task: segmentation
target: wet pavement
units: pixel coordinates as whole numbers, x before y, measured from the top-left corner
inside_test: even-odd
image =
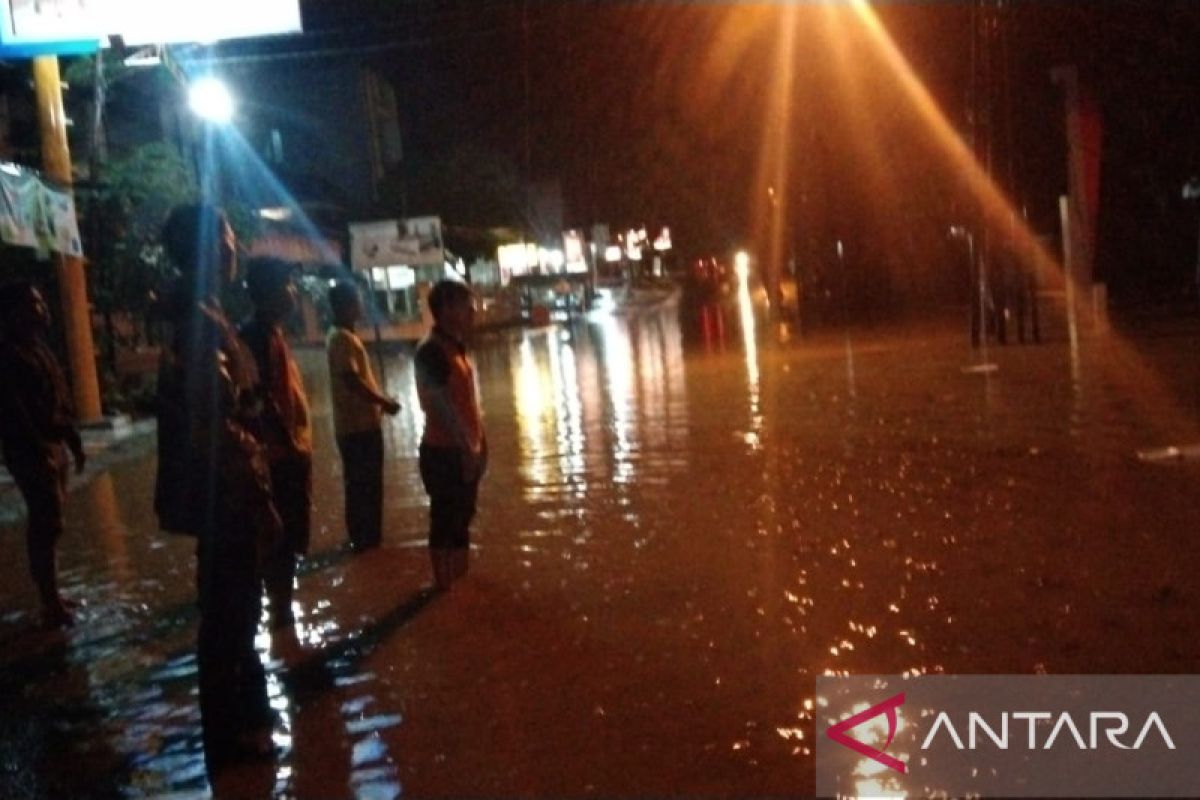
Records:
[[[425,505],[414,458],[420,421],[408,358],[389,356],[385,379],[406,407],[387,427],[385,547],[358,557],[344,552],[340,481],[320,352],[302,353],[318,426],[314,547],[299,582],[297,640],[260,639],[278,719],[276,764],[251,765],[221,779],[222,793],[238,797],[798,797],[813,793],[814,676],[830,673],[1194,673],[1200,652],[1192,630],[1200,594],[1198,462],[1152,450],[1200,442],[1200,324],[1185,321],[1116,331],[1109,337],[971,352],[964,332],[942,324],[786,339],[760,327],[750,336],[731,318],[723,341],[688,336],[671,311],[504,334],[481,344],[476,355],[493,459],[477,518],[471,576],[447,595],[432,596],[424,547]],[[65,591],[84,603],[79,626],[64,633],[39,632],[18,518],[6,517],[0,539],[0,797],[207,797],[195,694],[193,564],[190,541],[157,532],[152,513],[153,441],[145,436],[93,467],[70,500],[61,557]]]

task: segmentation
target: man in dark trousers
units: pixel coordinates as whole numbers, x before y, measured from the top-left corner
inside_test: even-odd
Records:
[[[445,279],[434,286],[427,299],[435,322],[432,331],[419,345],[413,357],[420,404],[427,418],[419,450],[419,471],[430,500],[429,550],[436,588],[445,590],[467,573],[469,562],[469,527],[475,513],[480,479],[486,469],[488,450],[477,394],[474,370],[465,346],[474,324],[474,299],[467,285]]]
[[[261,562],[282,537],[281,522],[271,501],[269,473],[263,448],[251,432],[254,367],[221,307],[218,294],[237,275],[236,238],[223,213],[208,205],[186,205],[173,209],[163,229],[164,250],[181,274],[165,302],[174,332],[163,350],[158,389],[158,469],[154,503],[161,527],[197,538],[199,627],[197,648],[200,704],[206,758],[211,775],[230,762],[272,756],[271,723],[264,670],[254,645],[261,607]]]
[[[357,553],[379,547],[382,539],[383,456],[382,414],[395,415],[400,409],[400,403],[383,393],[375,379],[365,347],[355,332],[355,326],[362,316],[362,302],[354,283],[338,282],[328,293],[334,324],[327,333],[326,343],[335,434],[343,468],[345,516],[350,547]]]
[[[271,615],[271,627],[277,631],[294,624],[292,605],[297,558],[307,552],[310,537],[312,484],[312,438],[308,402],[301,375],[285,336],[284,323],[297,308],[297,293],[292,278],[294,265],[283,260],[263,257],[249,260],[246,266],[246,285],[255,309],[253,317],[241,327],[239,333],[256,362],[258,382],[255,388],[259,409],[255,433],[265,447],[270,471],[273,502],[283,522],[284,536],[264,564],[264,579]]]
[[[0,316],[4,335],[0,345],[0,432],[5,462],[26,503],[28,518],[26,538],[30,570],[40,596],[43,626],[62,627],[74,622],[70,610],[74,603],[61,595],[58,588],[56,549],[64,528],[63,513],[68,474],[68,449],[73,456],[77,472],[82,472],[86,459],[76,425],[65,379],[59,363],[43,338],[50,325],[50,313],[40,291],[29,283],[19,282],[0,287]]]

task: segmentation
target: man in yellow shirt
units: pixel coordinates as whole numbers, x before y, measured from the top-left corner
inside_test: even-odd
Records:
[[[382,495],[383,457],[382,414],[394,415],[401,409],[398,402],[382,393],[374,377],[364,345],[355,332],[355,325],[362,317],[362,305],[356,286],[351,283],[338,283],[328,292],[335,325],[329,330],[326,341],[336,439],[342,460],[345,497],[345,515],[350,545],[357,553],[380,545],[382,533]]]

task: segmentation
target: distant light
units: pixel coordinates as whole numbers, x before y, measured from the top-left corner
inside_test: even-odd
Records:
[[[258,210],[258,216],[263,219],[280,222],[285,221],[291,218],[293,213],[291,209],[286,207],[271,207],[269,208],[262,208]]]
[[[400,290],[410,288],[415,285],[415,271],[413,268],[404,266],[391,266],[386,268],[387,280],[388,288],[392,290]]]
[[[605,247],[605,261],[609,263],[618,262],[621,260],[622,254],[622,248],[618,245],[610,245]]]
[[[126,67],[135,68],[150,67],[159,66],[162,62],[160,50],[158,46],[149,46],[138,49],[131,53],[124,59],[123,63]]]
[[[465,263],[460,257],[455,264],[455,269],[460,275],[465,276],[467,273],[467,269]]]
[[[510,275],[526,275],[530,266],[527,255],[527,250],[525,244],[500,245],[497,251],[498,261],[502,270],[508,271]]]
[[[234,99],[227,86],[217,78],[208,76],[199,79],[192,83],[189,89],[189,105],[193,112],[202,119],[217,124],[227,124],[232,120],[234,111]]]
[[[557,271],[561,270],[565,262],[565,256],[563,250],[556,248],[538,248],[538,263],[544,269],[548,268]]]
[[[640,243],[644,238],[643,233],[635,229],[630,229],[625,236],[625,254],[628,259],[634,261],[641,261],[642,249]]]
[[[569,230],[563,232],[563,249],[567,263],[584,262],[584,238],[582,230]]]
[[[598,312],[612,312],[616,307],[616,303],[611,291],[606,288],[600,288],[596,290],[593,309]]]
[[[337,285],[337,280],[335,279],[329,279],[328,281],[328,285],[331,289]]]
[[[749,274],[749,255],[744,251],[738,251],[735,255],[735,272],[739,281],[744,282],[748,280]]]
[[[672,249],[672,243],[670,231],[669,227],[663,227],[660,232],[656,237],[653,243],[653,250],[660,252],[667,251]]]

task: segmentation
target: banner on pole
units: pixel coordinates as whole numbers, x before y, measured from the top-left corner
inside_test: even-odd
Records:
[[[13,164],[0,164],[0,240],[11,245],[33,247],[43,251],[52,251],[72,256],[82,256],[82,250],[72,194],[47,185],[36,173]]]

